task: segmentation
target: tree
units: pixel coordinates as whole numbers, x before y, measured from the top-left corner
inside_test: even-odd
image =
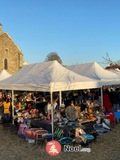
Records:
[[[116,61],[118,62],[113,62],[109,56],[107,52],[106,55],[107,56],[102,58],[106,61],[106,63],[110,65],[105,68],[107,69],[111,69],[109,68],[115,69],[116,68],[120,69],[120,60]]]
[[[62,61],[58,54],[56,52],[52,52],[48,54],[45,60],[46,62],[51,61],[57,60],[61,65],[62,63]]]
[[[106,61],[107,64],[111,65],[115,64],[114,63],[109,56],[107,52],[106,55],[107,56],[102,58]]]

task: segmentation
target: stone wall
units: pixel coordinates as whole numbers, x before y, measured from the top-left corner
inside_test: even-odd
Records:
[[[23,63],[23,55],[19,48],[17,46],[11,38],[7,33],[1,33],[0,36],[0,70],[1,72],[4,68],[4,60],[7,59],[8,68],[7,69],[8,72],[13,75],[15,73],[22,67]]]

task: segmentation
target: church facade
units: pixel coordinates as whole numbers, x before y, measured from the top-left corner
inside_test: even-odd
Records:
[[[23,67],[23,55],[20,49],[19,48],[12,39],[9,35],[8,33],[2,31],[2,24],[0,24],[0,72],[4,69],[9,73],[12,75],[18,71]]]

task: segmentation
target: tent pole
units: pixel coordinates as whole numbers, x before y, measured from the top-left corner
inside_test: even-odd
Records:
[[[12,90],[12,124],[14,124],[14,90]]]
[[[54,112],[53,99],[53,95],[52,90],[50,94],[51,94],[51,116],[52,128],[52,134],[54,134]]]
[[[103,108],[103,90],[101,86],[101,105]]]
[[[62,93],[63,92],[59,91],[59,105],[61,108],[62,100]]]

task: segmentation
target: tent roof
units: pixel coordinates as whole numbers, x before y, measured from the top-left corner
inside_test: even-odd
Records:
[[[0,81],[5,79],[11,76],[11,74],[9,74],[4,68],[0,73]]]
[[[90,78],[102,81],[104,85],[105,85],[109,84],[108,85],[112,84],[110,85],[115,84],[119,84],[120,82],[120,77],[114,73],[110,72],[111,71],[106,70],[101,66],[97,63],[95,62],[91,62],[93,63],[79,64],[75,65],[67,66],[67,69],[69,69],[77,73],[78,74],[89,77]]]
[[[0,87],[1,89],[18,90],[40,91],[44,91],[48,92],[55,91],[60,91],[82,89],[97,88],[101,87],[101,86],[100,82],[97,81],[87,77],[78,75],[79,74],[75,73],[64,67],[56,61],[52,61],[48,62],[31,64],[25,66],[21,69],[15,74],[9,78],[0,82]]]
[[[120,69],[116,68],[117,69],[105,69],[107,70],[120,76]]]

